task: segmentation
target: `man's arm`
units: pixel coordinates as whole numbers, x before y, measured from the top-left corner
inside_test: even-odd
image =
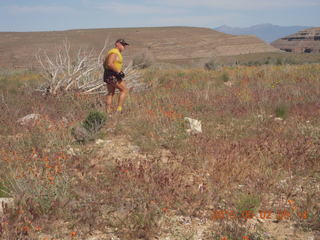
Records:
[[[114,63],[116,60],[117,55],[115,54],[110,54],[108,58],[107,65],[109,69],[114,71],[114,72],[118,73],[121,71],[115,67]]]

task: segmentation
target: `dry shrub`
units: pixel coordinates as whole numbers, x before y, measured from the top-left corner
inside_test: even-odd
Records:
[[[8,153],[5,160],[1,162],[2,166],[0,174],[0,179],[3,181],[9,196],[14,198],[14,207],[6,211],[3,217],[6,224],[3,231],[7,239],[15,239],[31,238],[44,223],[39,222],[44,219],[44,215],[48,217],[55,215],[63,216],[66,213],[62,211],[71,198],[70,178],[67,172],[67,166],[68,156],[63,153],[51,153],[38,152],[34,150],[31,155],[27,156],[17,152]]]
[[[3,111],[0,117],[1,128],[0,133],[0,181],[6,192],[6,196],[14,197],[14,208],[7,209],[1,220],[0,233],[1,239],[15,240],[20,239],[36,239],[37,233],[44,228],[50,229],[49,219],[55,217],[61,218],[68,217],[69,213],[66,208],[73,196],[72,187],[74,177],[70,170],[74,167],[74,157],[67,155],[68,145],[72,145],[73,140],[69,130],[74,123],[81,121],[91,108],[100,108],[99,98],[80,96],[70,94],[58,97],[44,96],[37,94],[26,85],[20,83],[24,81],[25,75],[14,76],[15,82],[0,91],[1,100],[0,106]],[[30,113],[40,113],[40,119],[25,126],[20,125],[16,120]],[[10,91],[11,86],[15,91]]]
[[[302,222],[298,215],[294,221],[307,228],[317,229],[319,216],[319,198],[316,187],[319,182],[319,117],[319,65],[304,65],[302,66],[272,66],[224,68],[220,71],[205,71],[199,70],[148,72],[146,81],[152,82],[150,89],[142,94],[132,94],[127,104],[128,112],[115,119],[116,133],[128,135],[143,148],[155,154],[160,146],[172,154],[165,160],[150,154],[144,159],[121,159],[115,164],[111,162],[107,165],[96,171],[89,161],[92,156],[89,148],[88,154],[75,159],[64,159],[67,176],[72,177],[70,183],[76,193],[73,201],[64,208],[66,214],[70,213],[68,221],[81,225],[86,235],[97,229],[103,229],[107,226],[112,227],[122,239],[150,238],[156,235],[162,227],[161,218],[169,212],[179,215],[205,217],[208,209],[237,210],[238,195],[259,196],[261,210],[271,209],[275,206],[285,208],[281,199],[293,198],[300,208],[310,213],[310,218]],[[41,170],[44,176],[56,167],[47,169],[45,163],[40,160],[30,162],[30,150],[37,145],[36,151],[40,158],[46,156],[56,164],[54,154],[67,144],[70,136],[64,134],[63,127],[56,122],[63,116],[69,121],[64,128],[70,127],[72,121],[77,122],[84,118],[92,107],[97,107],[97,100],[71,96],[56,98],[41,98],[37,96],[23,95],[21,102],[17,97],[5,99],[1,106],[8,113],[13,113],[10,118],[1,116],[2,124],[8,124],[9,130],[5,134],[15,134],[21,130],[15,123],[14,118],[22,115],[24,107],[30,111],[36,109],[43,115],[48,116],[47,120],[55,126],[52,138],[45,124],[33,135],[25,129],[24,146],[20,141],[1,138],[1,153],[12,151],[9,155],[1,154],[8,160],[18,156],[12,168],[26,177],[28,183],[34,167]],[[47,212],[51,217],[64,215],[55,211],[50,204],[39,205],[37,199],[43,201],[41,197],[29,200],[21,197],[22,207],[28,217],[23,219],[16,213],[12,212],[11,230],[12,236],[31,236],[31,231],[26,235],[25,223],[32,222],[33,226],[37,215],[43,220],[42,212]],[[191,117],[202,121],[203,133],[198,135],[190,136],[186,134],[182,117]],[[219,234],[235,238],[245,233],[240,221],[231,226],[222,222]],[[63,188],[58,183],[54,191],[44,188],[50,197],[48,202],[56,202],[58,208],[62,208],[65,196],[57,191]],[[288,107],[285,120],[276,122],[275,108],[283,103]],[[232,83],[229,87],[221,83],[221,75],[224,71]],[[252,203],[258,208],[258,202],[250,198],[243,200],[242,210]],[[18,113],[9,107],[9,100],[20,109]],[[47,155],[44,149],[49,147],[56,150]],[[42,180],[36,183],[41,188],[47,183]],[[259,239],[260,234],[248,236],[253,239]],[[26,206],[33,206],[38,211],[32,210]],[[58,139],[62,139],[63,144],[57,144]],[[277,116],[283,116],[281,110]],[[55,140],[44,144],[49,139]]]
[[[103,176],[97,178],[95,183],[86,179],[82,181],[81,186],[87,191],[87,195],[94,195],[93,201],[102,203],[99,210],[105,218],[99,223],[105,225],[112,226],[118,230],[117,234],[122,239],[139,239],[137,238],[149,239],[157,233],[162,226],[161,221],[162,217],[169,211],[176,211],[180,214],[187,215],[198,215],[207,203],[208,199],[208,193],[199,187],[200,179],[190,179],[190,169],[179,159],[171,159],[169,164],[162,163],[159,158],[149,158],[146,160],[137,159],[123,160],[111,168],[105,170]],[[76,215],[77,213],[77,218],[86,218],[87,213],[74,209]],[[108,212],[108,214],[103,214],[103,212]]]
[[[204,69],[209,70],[214,70],[219,66],[217,62],[215,61],[217,60],[212,59],[211,60],[204,64]]]
[[[62,95],[71,92],[75,92],[79,94],[106,94],[107,90],[106,85],[103,81],[103,62],[105,59],[104,53],[109,44],[107,39],[104,44],[104,45],[99,54],[96,53],[92,50],[80,48],[75,50],[67,40],[63,42],[62,46],[57,49],[55,56],[49,56],[45,50],[39,52],[36,57],[40,66],[40,73],[45,81],[36,89],[46,95]],[[130,84],[139,80],[140,75],[129,63],[123,70],[126,75],[126,81]]]
[[[149,51],[145,51],[133,57],[133,67],[137,69],[144,69],[150,67],[154,62],[154,58],[151,52]]]
[[[134,96],[130,107],[134,109],[126,120],[122,122],[124,132],[129,133],[134,141],[145,149],[152,151],[161,146],[168,148],[185,158],[190,171],[198,173],[204,169],[209,176],[205,183],[216,194],[212,201],[223,198],[227,203],[225,208],[234,208],[235,194],[244,192],[237,186],[242,185],[248,189],[246,193],[262,197],[263,208],[270,207],[272,202],[276,202],[282,195],[293,194],[296,184],[292,182],[286,188],[279,190],[278,185],[281,180],[292,175],[297,179],[309,176],[320,170],[320,166],[316,156],[319,155],[317,128],[319,121],[319,113],[316,109],[319,104],[319,83],[316,72],[320,65],[303,65],[301,66],[276,66],[224,68],[221,72],[227,72],[229,80],[234,83],[229,87],[219,84],[221,71],[206,72],[197,70],[148,72],[147,79],[158,79],[158,84],[143,95]],[[182,117],[190,117],[203,121],[203,134],[196,136],[184,136],[184,127],[180,124]],[[275,121],[274,117],[284,117],[286,121]],[[304,187],[309,186],[306,180]],[[277,111],[276,106],[286,106],[280,107]],[[318,201],[314,198],[312,202]],[[305,191],[314,191],[310,189]]]

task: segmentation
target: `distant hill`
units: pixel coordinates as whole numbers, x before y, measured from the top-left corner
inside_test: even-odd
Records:
[[[98,53],[103,46],[106,38],[110,38],[110,47],[117,38],[124,38],[131,44],[125,52],[125,61],[127,61],[135,55],[147,50],[152,53],[156,60],[166,61],[164,60],[199,59],[211,58],[214,56],[229,56],[250,53],[277,52],[278,50],[254,36],[235,36],[219,32],[208,28],[186,27],[152,27],[150,28],[124,28],[102,29],[88,29],[61,31],[41,32],[0,32],[0,67],[29,67],[35,65],[35,55],[39,49],[46,49],[49,55],[55,54],[57,46],[61,46],[64,39],[68,39],[73,48],[91,48]]]
[[[225,25],[224,25],[214,29],[218,31],[229,34],[238,35],[254,35],[269,43],[280,38],[297,32],[304,29],[309,28],[311,27],[309,26],[280,26],[269,24],[261,24],[259,25],[255,25],[250,27],[242,28],[236,27],[232,27]]]
[[[302,53],[313,53],[320,54],[320,27],[316,28],[312,28],[306,29],[290,35],[277,40],[271,43],[273,46],[287,52]]]

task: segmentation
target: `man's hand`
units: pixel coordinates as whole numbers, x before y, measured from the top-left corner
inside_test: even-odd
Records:
[[[120,78],[124,78],[125,76],[124,72],[122,71],[121,70],[118,74],[118,75]]]

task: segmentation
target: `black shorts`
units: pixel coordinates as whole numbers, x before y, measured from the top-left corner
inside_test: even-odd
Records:
[[[122,78],[117,75],[117,73],[111,70],[107,69],[104,70],[103,81],[106,82],[108,84],[114,84],[118,83],[122,81]]]

